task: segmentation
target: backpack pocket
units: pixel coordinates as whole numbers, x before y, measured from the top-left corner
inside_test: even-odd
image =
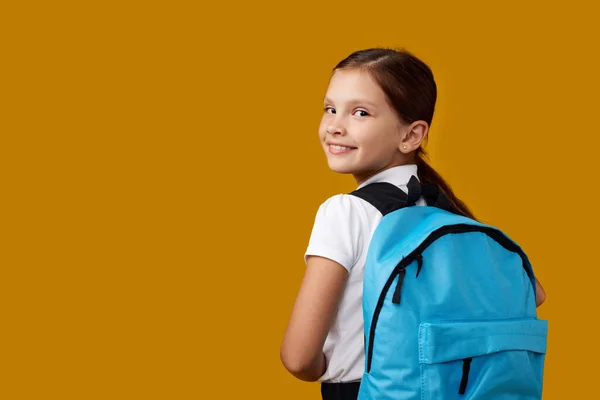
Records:
[[[544,361],[546,351],[547,321],[531,319],[522,319],[479,321],[424,322],[419,325],[419,357],[421,380],[421,400],[444,399],[498,399],[508,397],[512,399],[541,399]]]

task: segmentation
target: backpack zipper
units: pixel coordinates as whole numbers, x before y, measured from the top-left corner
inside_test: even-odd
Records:
[[[371,370],[375,333],[378,320],[388,292],[396,277],[400,276],[392,299],[392,303],[400,304],[400,299],[401,289],[407,266],[416,260],[418,261],[417,278],[422,266],[422,253],[436,240],[448,234],[455,234],[475,232],[480,232],[485,234],[509,251],[519,254],[523,262],[523,265],[533,285],[533,278],[530,273],[525,267],[525,255],[518,246],[497,229],[493,228],[467,224],[458,224],[452,225],[444,226],[432,232],[419,246],[403,259],[399,263],[394,269],[385,284],[380,295],[372,318],[368,343],[367,354],[367,374]]]
[[[462,376],[459,388],[458,394],[463,395],[465,394],[466,388],[468,382],[468,378],[470,370],[470,366],[472,359],[473,358],[465,358],[463,361],[463,365]]]

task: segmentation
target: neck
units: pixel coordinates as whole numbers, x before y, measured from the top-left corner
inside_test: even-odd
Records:
[[[356,173],[352,175],[356,181],[357,185],[360,185],[372,177],[384,171],[398,166],[414,164],[414,158],[409,160],[404,160],[400,162],[393,163],[380,169],[366,172],[362,173]]]

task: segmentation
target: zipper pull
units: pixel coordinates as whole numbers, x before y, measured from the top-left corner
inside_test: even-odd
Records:
[[[418,265],[416,275],[417,278],[419,274],[423,265],[423,259],[421,254],[417,254],[416,257]]]
[[[463,361],[463,367],[462,376],[459,389],[458,394],[463,395],[465,394],[466,388],[468,381],[468,377],[470,370],[470,366],[472,359],[473,358],[465,358]]]
[[[392,302],[392,303],[396,304],[400,304],[401,293],[401,289],[404,278],[406,272],[405,268],[402,268],[399,273],[398,283],[397,284],[393,295]]]

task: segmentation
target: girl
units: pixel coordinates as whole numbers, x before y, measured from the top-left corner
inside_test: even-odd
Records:
[[[359,188],[375,182],[388,182],[396,185],[406,192],[409,179],[414,175],[421,181],[437,184],[456,212],[472,218],[474,214],[454,194],[450,187],[426,161],[422,145],[427,138],[434,111],[437,92],[433,75],[428,66],[407,51],[375,48],[354,52],[335,67],[324,101],[324,113],[319,130],[319,136],[330,168],[336,172],[353,175]],[[322,399],[356,399],[364,367],[364,342],[362,304],[363,269],[371,237],[382,217],[376,208],[356,196],[340,194],[327,199],[318,209],[305,257],[307,267],[281,347],[281,358],[284,365],[295,377],[307,381],[321,381]],[[545,299],[544,290],[537,283],[538,307]],[[426,205],[421,198],[416,205]]]

